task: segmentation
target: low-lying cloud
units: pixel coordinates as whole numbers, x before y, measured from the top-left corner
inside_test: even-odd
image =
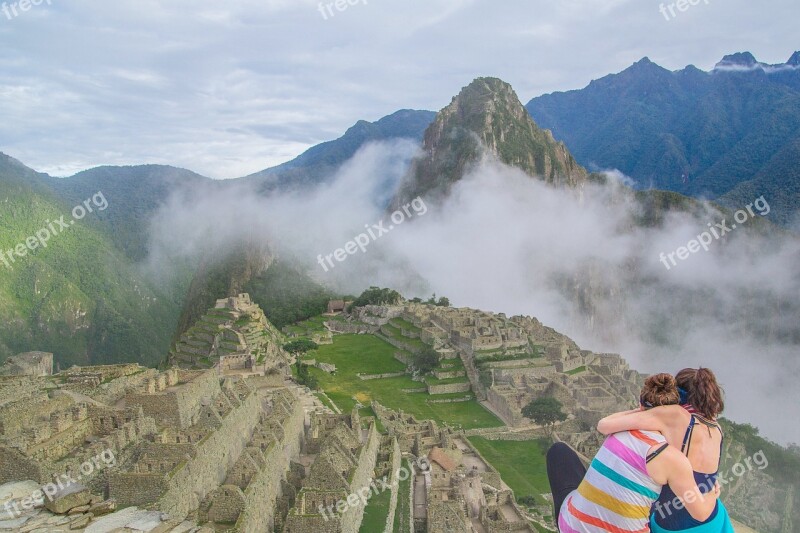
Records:
[[[535,317],[576,340],[586,350],[619,352],[642,372],[675,371],[688,365],[713,368],[726,390],[729,418],[754,424],[778,443],[800,442],[800,429],[783,421],[800,403],[798,345],[799,244],[797,240],[784,234],[762,237],[742,229],[717,241],[710,250],[696,253],[667,272],[658,255],[679,248],[706,229],[706,223],[719,222],[721,214],[711,207],[700,218],[680,213],[670,214],[660,226],[644,228],[631,222],[640,211],[618,174],[610,173],[608,185],[588,185],[581,191],[554,189],[512,168],[487,160],[468,172],[442,204],[429,204],[426,216],[410,221],[327,273],[318,268],[317,255],[335,248],[386,214],[386,206],[417,149],[411,142],[368,144],[327,183],[310,192],[261,197],[241,185],[229,183],[211,196],[171,198],[155,223],[151,256],[156,264],[166,264],[246,235],[267,241],[275,251],[301,260],[320,282],[352,295],[371,285],[391,286],[409,296],[447,295],[454,305]]]

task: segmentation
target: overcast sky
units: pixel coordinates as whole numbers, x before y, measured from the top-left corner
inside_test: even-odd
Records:
[[[181,166],[215,178],[239,177],[289,160],[314,144],[337,137],[359,119],[374,120],[403,108],[438,110],[476,76],[497,76],[513,84],[523,101],[553,91],[582,88],[592,80],[623,69],[644,56],[674,71],[691,63],[707,71],[726,53],[749,50],[762,62],[783,63],[800,44],[797,38],[798,0],[772,0],[766,4],[742,0],[703,0],[668,21],[659,11],[661,0],[356,0],[343,11],[332,8],[333,16],[316,0],[45,0],[24,12],[8,0],[6,12],[0,11],[0,150],[41,171],[63,176],[97,165],[159,163]]]

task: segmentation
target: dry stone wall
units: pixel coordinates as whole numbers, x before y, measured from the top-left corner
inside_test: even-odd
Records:
[[[402,461],[402,453],[398,442],[396,438],[392,436],[392,445],[390,453],[391,475],[391,482],[392,490],[386,524],[384,529],[384,533],[393,533],[393,527],[397,510],[398,499],[403,495],[399,495],[400,489],[400,484],[398,476]]]
[[[439,385],[428,385],[428,393],[432,395],[439,395],[457,393],[471,392],[471,384],[468,382],[463,382],[461,383],[455,383]]]
[[[361,450],[358,459],[358,465],[352,479],[350,485],[351,491],[356,491],[371,484],[379,449],[381,438],[376,428],[376,423],[371,423],[366,443]],[[342,515],[342,533],[358,533],[363,519],[364,507],[359,505],[352,507]]]
[[[290,416],[281,422],[284,436],[282,442],[274,443],[265,456],[266,467],[260,471],[250,483],[244,493],[244,510],[239,517],[236,523],[236,531],[243,533],[248,533],[252,531],[272,531],[274,526],[276,502],[282,495],[281,485],[286,479],[292,463],[300,454],[304,431],[304,413],[301,403],[296,400],[292,402]]]
[[[142,408],[145,415],[153,417],[159,425],[184,429],[190,426],[197,420],[203,405],[207,404],[220,393],[219,379],[216,372],[212,371],[180,371],[178,377],[180,386],[175,389],[152,393],[141,392],[128,396],[126,402],[128,406]]]
[[[228,471],[234,464],[247,445],[249,438],[259,421],[261,414],[261,399],[259,394],[253,393],[223,419],[221,427],[210,434],[196,446],[196,456],[179,466],[171,473],[167,482],[167,489],[158,503],[158,507],[176,517],[185,517],[193,510],[198,508],[201,500],[211,491],[224,482]]]

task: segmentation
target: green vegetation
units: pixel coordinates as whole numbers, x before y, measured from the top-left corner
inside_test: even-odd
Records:
[[[180,309],[173,295],[159,289],[136,269],[132,263],[96,225],[97,210],[71,225],[73,204],[59,199],[45,187],[44,178],[4,155],[0,155],[0,197],[3,201],[0,217],[0,249],[8,250],[16,247],[62,216],[69,227],[52,236],[45,247],[38,247],[32,251],[25,246],[26,254],[7,267],[0,261],[0,360],[20,352],[36,350],[54,352],[56,364],[62,366],[130,362],[156,366],[167,352]],[[115,207],[109,202],[106,213]],[[81,201],[95,194],[95,190]]]
[[[495,441],[480,437],[469,437],[470,441],[487,461],[499,472],[503,480],[513,491],[517,498],[533,497],[537,503],[545,504],[546,500],[540,495],[551,492],[546,471],[546,453],[551,443],[548,439],[541,439],[534,441]]]
[[[555,423],[563,421],[567,419],[567,415],[562,411],[563,405],[557,399],[550,397],[542,397],[532,401],[522,409],[522,415],[541,425],[545,426],[551,429]]]
[[[335,295],[315,282],[298,268],[288,262],[278,259],[264,272],[250,280],[244,287],[245,292],[250,293],[251,297],[262,309],[269,320],[280,329],[286,326],[324,313],[327,309],[327,304]]]
[[[299,383],[308,387],[312,390],[318,389],[318,381],[316,377],[309,372],[309,366],[298,360],[296,363],[296,373],[295,375]]]
[[[332,410],[330,411],[337,412],[333,404],[329,398],[324,394],[320,392],[315,392],[314,395],[326,406]],[[297,369],[293,370],[293,374],[296,378],[296,370]]]
[[[306,339],[299,339],[290,342],[284,345],[283,349],[289,353],[295,354],[308,352],[308,351],[317,349],[318,345],[314,342]]]
[[[398,493],[398,497],[395,517],[393,527],[393,531],[398,532],[407,532],[412,530],[413,523],[409,523],[411,516],[410,502],[411,480],[410,475],[409,478],[400,481],[397,489]],[[410,462],[406,461],[404,466],[411,472],[411,467]]]
[[[367,406],[359,410],[359,413],[362,418],[370,417],[375,420],[376,425],[376,429],[381,433],[387,433],[385,428],[380,421],[371,406]]]
[[[391,490],[384,490],[377,495],[373,495],[369,500],[365,510],[362,523],[359,532],[362,533],[373,533],[383,531],[385,527],[388,516],[391,496]]]
[[[355,307],[360,307],[368,305],[393,305],[398,303],[401,301],[402,297],[397,291],[386,288],[371,287],[365,291],[351,304]]]
[[[428,347],[417,354],[412,354],[412,359],[413,367],[422,374],[428,374],[434,370],[439,364],[439,355],[432,347]]]
[[[436,147],[415,165],[414,184],[407,196],[425,195],[434,190],[444,191],[461,178],[470,164],[480,158],[484,147],[475,139],[482,139],[502,162],[519,168],[531,175],[543,176],[549,183],[569,179],[577,181],[586,176],[585,170],[578,165],[570,154],[547,132],[539,128],[524,109],[512,87],[497,78],[479,78],[463,89],[448,107],[438,114],[430,130],[437,135],[425,139]]]
[[[285,327],[286,332],[301,339],[310,340],[311,335],[325,333],[327,330],[324,325],[325,321],[333,319],[334,317],[315,316],[303,321]]]
[[[394,325],[390,322],[382,327],[382,332],[388,336],[409,346],[413,349],[423,349],[428,346],[418,338],[414,338],[403,336],[400,327]]]
[[[184,169],[160,165],[141,165],[137,166],[98,167],[79,173],[67,179],[49,178],[46,184],[71,206],[77,205],[98,191],[102,191],[109,204],[110,208],[97,214],[87,221],[98,229],[105,231],[116,247],[123,252],[133,261],[139,262],[147,258],[150,233],[148,229],[156,212],[177,188],[182,187],[196,191],[216,185],[213,180]]]
[[[498,362],[515,361],[519,360],[520,361],[528,360],[534,358],[538,358],[539,356],[525,353],[511,354],[505,354],[496,350],[495,352],[482,352],[475,355],[475,364],[477,368],[481,368],[488,364]]]
[[[396,349],[384,341],[372,335],[336,335],[332,345],[323,345],[313,352],[309,352],[307,356],[321,362],[330,363],[337,365],[336,376],[331,375],[312,367],[308,371],[318,379],[319,385],[340,408],[346,412],[355,406],[356,400],[366,406],[374,399],[390,409],[400,409],[421,419],[432,419],[438,422],[469,428],[502,426],[501,421],[474,400],[454,403],[430,403],[428,393],[406,393],[402,390],[424,388],[425,384],[411,380],[410,376],[372,380],[360,380],[356,374],[377,374],[403,372],[406,366],[392,356]],[[466,394],[438,395],[435,399],[464,398]]]
[[[721,422],[727,439],[734,440],[743,444],[748,454],[752,456],[762,450],[769,461],[768,473],[780,484],[796,486],[796,490],[800,490],[800,479],[796,476],[800,469],[800,450],[795,446],[787,449],[760,436],[758,428],[750,424],[738,424],[723,418]]]
[[[424,303],[441,307],[450,307],[451,304],[449,299],[446,297],[441,297],[437,300],[435,292],[430,299],[424,301],[418,297],[412,298],[410,301],[414,303]]]
[[[575,375],[583,372],[586,371],[587,367],[586,366],[582,366],[575,369],[566,372],[567,375]]]
[[[442,385],[458,383],[464,383],[468,382],[468,378],[465,376],[459,377],[447,378],[439,379],[434,376],[426,376],[424,379],[427,384],[432,385]]]
[[[412,323],[402,318],[393,318],[389,323],[395,327],[403,329],[408,331],[419,332],[422,330],[418,327]]]

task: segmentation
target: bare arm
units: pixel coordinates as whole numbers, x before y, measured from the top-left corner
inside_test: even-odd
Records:
[[[657,408],[646,410],[637,409],[613,414],[600,420],[597,426],[597,430],[604,435],[608,435],[624,431],[637,430],[655,431],[662,432],[666,429],[666,425]]]
[[[668,515],[684,507],[694,519],[703,522],[710,517],[716,506],[719,492],[717,487],[705,494],[701,492],[695,481],[691,465],[686,457],[675,448],[669,447],[656,458],[647,465],[648,471],[656,482],[668,484],[677,497],[674,501],[664,505],[657,504],[653,511],[657,514]]]

